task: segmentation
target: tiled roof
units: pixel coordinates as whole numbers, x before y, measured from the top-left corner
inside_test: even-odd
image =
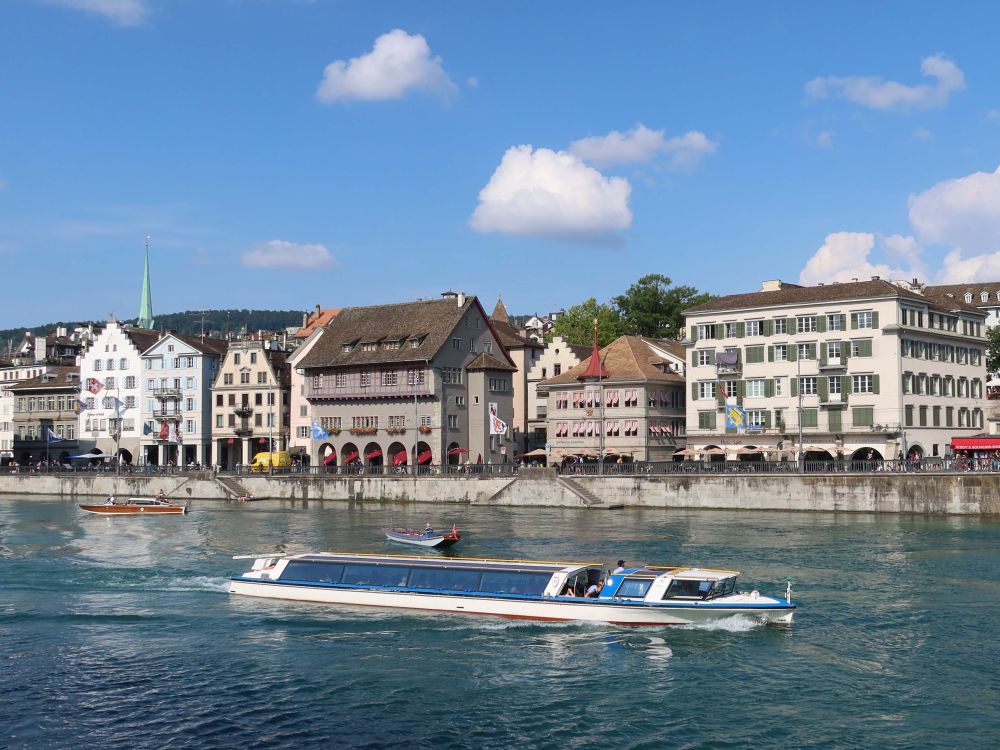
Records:
[[[544,345],[526,338],[520,334],[519,330],[511,323],[493,318],[492,323],[499,337],[505,348],[510,349],[515,349],[529,347],[543,349]]]
[[[603,382],[612,383],[619,381],[652,381],[664,383],[684,383],[684,378],[673,372],[664,373],[656,366],[668,362],[655,354],[641,337],[631,336],[622,336],[600,350],[600,357],[608,376]],[[542,385],[576,384],[589,367],[590,355],[584,361],[564,373],[542,381]]]
[[[483,352],[478,355],[466,366],[466,370],[472,371],[475,370],[485,370],[516,371],[517,368],[503,362],[490,354]]]
[[[454,295],[439,299],[365,307],[348,307],[341,310],[298,366],[306,368],[313,367],[364,365],[380,363],[401,363],[432,359],[447,341],[466,313],[474,306],[482,310],[474,296],[468,296],[460,307]],[[382,343],[401,341],[399,349],[385,349]],[[380,344],[373,351],[365,351],[364,343]],[[350,351],[344,351],[345,345],[350,345]]]
[[[333,308],[331,309],[321,309],[317,312],[315,311],[309,314],[304,325],[295,332],[294,337],[305,339],[315,330],[329,324],[340,312],[341,308]]]
[[[495,323],[498,322],[510,323],[510,319],[506,309],[501,299],[498,299],[492,314],[491,317]]]
[[[931,286],[925,287],[923,291],[925,295],[941,300],[942,298],[953,299],[965,305],[964,298],[966,293],[972,294],[972,303],[966,303],[976,307],[995,307],[1000,305],[1000,299],[997,295],[1000,290],[1000,282],[973,282],[975,283]],[[989,295],[986,302],[981,302],[981,295],[984,291]]]
[[[748,293],[724,296],[687,309],[684,314],[695,314],[726,311],[749,308],[766,308],[797,304],[821,303],[876,298],[901,298],[921,303],[944,310],[966,309],[970,311],[974,309],[959,300],[942,302],[940,298],[927,296],[904,289],[882,279],[875,279],[868,281],[838,283],[807,287],[786,284],[779,290]]]
[[[65,388],[80,389],[79,369],[74,366],[49,366],[45,374],[23,381],[15,385],[7,386],[11,392],[18,392],[24,390],[41,390],[57,388]],[[70,375],[74,376],[71,380]]]

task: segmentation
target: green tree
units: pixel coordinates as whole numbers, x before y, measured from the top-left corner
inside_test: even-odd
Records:
[[[569,343],[579,345],[590,345],[593,341],[593,322],[596,317],[598,321],[598,344],[602,347],[617,339],[623,332],[622,320],[617,311],[609,305],[598,303],[594,297],[584,302],[569,308],[566,313],[557,319],[553,328],[553,334],[560,336]]]
[[[671,278],[658,274],[649,274],[641,278],[622,295],[613,298],[611,302],[623,321],[624,331],[629,334],[658,338],[677,338],[683,326],[683,310],[713,299],[711,294],[700,292],[692,286],[672,286]]]
[[[987,345],[987,359],[986,363],[987,371],[990,375],[995,375],[1000,372],[1000,326],[995,326],[987,329],[988,344]]]

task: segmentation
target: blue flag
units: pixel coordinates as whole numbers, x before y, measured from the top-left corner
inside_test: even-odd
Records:
[[[743,408],[736,406],[726,406],[726,428],[731,429],[735,428],[740,429],[747,427],[746,418],[746,413]]]
[[[88,408],[88,406],[86,402],[80,399],[76,399],[75,411],[79,414],[80,413]]]
[[[314,419],[312,426],[312,433],[311,437],[315,440],[325,440],[329,438],[329,433],[325,430],[321,428],[318,421]]]
[[[147,422],[143,424],[143,434],[146,435],[152,434],[153,430],[152,426]]]
[[[62,438],[58,437],[51,428],[47,428],[46,439],[48,444],[54,443],[61,442]]]

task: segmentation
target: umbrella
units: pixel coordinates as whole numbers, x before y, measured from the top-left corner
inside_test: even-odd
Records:
[[[381,448],[376,448],[365,454],[365,458],[369,460],[383,456]]]
[[[524,457],[543,457],[547,455],[546,451],[542,448],[539,448],[525,453],[517,454]]]
[[[700,455],[701,451],[697,449],[689,447],[687,447],[677,451],[672,455],[691,456],[696,455]]]
[[[72,455],[68,457],[71,459],[112,459],[115,457],[111,454],[97,453],[86,453],[88,454]]]
[[[430,461],[432,457],[432,450],[427,450],[420,453],[417,458],[418,460],[418,464],[422,464],[426,463]]]
[[[457,455],[463,453],[468,453],[469,451],[468,449],[460,448],[453,448],[448,451],[448,455]]]
[[[336,452],[332,451],[324,458],[323,463],[324,465],[328,465],[336,461]]]
[[[403,450],[394,455],[392,462],[393,466],[398,466],[402,464],[406,463],[407,457],[407,450]]]
[[[762,453],[765,451],[761,448],[747,447],[741,447],[737,452],[737,454],[742,455],[748,455]]]
[[[358,458],[359,453],[356,449],[345,456],[344,457],[344,463],[348,464]]]

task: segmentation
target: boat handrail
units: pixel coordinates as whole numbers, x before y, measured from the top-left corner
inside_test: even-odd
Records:
[[[278,557],[289,557],[288,553],[278,552],[271,552],[267,553],[253,554],[235,555],[231,558],[235,560],[246,559],[254,559]]]

